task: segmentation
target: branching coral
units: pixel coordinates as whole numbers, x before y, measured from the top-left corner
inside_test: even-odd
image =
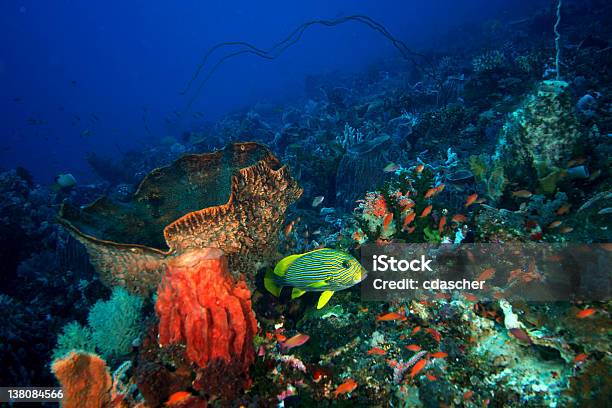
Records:
[[[359,130],[352,127],[346,122],[343,134],[336,137],[336,141],[347,150],[351,146],[358,144],[364,141],[364,137],[363,133]]]

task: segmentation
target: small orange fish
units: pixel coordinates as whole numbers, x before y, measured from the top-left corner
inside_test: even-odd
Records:
[[[595,314],[596,310],[591,308],[590,308],[579,311],[576,315],[576,317],[581,319],[584,318],[588,317],[594,314]]]
[[[507,281],[509,283],[516,280],[521,278],[524,274],[524,272],[521,268],[517,268],[509,272],[509,273]]]
[[[418,166],[417,164],[415,171],[416,169],[417,174],[419,174],[424,170],[424,166],[423,164],[419,164]]]
[[[513,329],[509,329],[510,334],[518,340],[531,345],[532,343],[531,337],[528,334],[525,330],[518,328],[511,328]]]
[[[269,332],[266,332],[265,335],[266,340],[272,340],[273,336],[273,334]]]
[[[464,223],[467,221],[467,217],[465,215],[461,214],[455,214],[451,219],[452,222],[460,223]]]
[[[559,229],[560,234],[561,233],[564,234],[572,232],[575,229],[572,227],[568,226],[564,226]]]
[[[410,377],[413,378],[426,366],[427,362],[427,360],[425,359],[421,359],[414,365],[410,373]]]
[[[299,333],[294,336],[281,343],[280,343],[282,351],[286,351],[291,349],[302,345],[309,340],[310,337],[305,334]]]
[[[438,352],[431,354],[431,357],[434,358],[445,358],[449,355],[447,353],[443,352]]]
[[[468,197],[464,205],[465,208],[469,207],[471,205],[477,200],[478,196],[478,194],[473,194],[469,196]]]
[[[438,193],[442,192],[445,188],[445,185],[443,184],[441,184],[436,187]]]
[[[546,227],[549,229],[553,229],[559,227],[562,223],[562,221],[556,220],[552,222]]]
[[[470,399],[473,396],[474,392],[475,391],[470,390],[466,392],[463,395],[463,399],[466,400]]]
[[[378,355],[378,356],[387,354],[386,353],[386,351],[380,348],[376,347],[375,347],[367,351],[368,356],[369,355]]]
[[[341,394],[349,393],[356,389],[358,385],[356,381],[351,378],[350,378],[345,381],[345,382],[338,386],[334,392],[334,396],[337,397]]]
[[[287,224],[284,230],[284,235],[286,238],[290,234],[292,230],[294,225],[294,221],[291,221],[291,222]]]
[[[469,302],[477,302],[477,297],[474,295],[470,293],[464,293],[463,295],[466,301],[467,300]]]
[[[177,405],[181,403],[187,399],[188,398],[192,396],[192,394],[186,391],[180,391],[173,393],[166,402],[165,405],[168,406]]]
[[[424,196],[425,199],[433,197],[434,195],[438,193],[438,192],[437,188],[431,188],[427,190]]]
[[[405,346],[406,348],[407,349],[414,352],[417,352],[421,350],[421,347],[419,345],[413,344],[412,344]]]
[[[392,312],[377,316],[376,321],[390,321],[399,320],[403,321],[406,320],[406,316],[400,314],[395,312]]]
[[[503,291],[497,291],[493,293],[493,297],[498,300],[503,298],[507,296],[506,295]]]
[[[520,190],[518,191],[511,192],[513,197],[524,198],[530,198],[533,194],[533,193],[527,190]]]
[[[572,362],[576,363],[581,362],[587,359],[588,358],[588,354],[582,353],[577,355],[576,355]]]
[[[414,335],[420,331],[421,329],[421,327],[419,326],[417,326],[413,329],[412,334],[413,335]]]
[[[433,375],[429,373],[425,373],[426,377],[429,381],[436,381],[437,379],[438,378]]]
[[[384,218],[383,223],[383,229],[387,229],[393,219],[393,213],[387,213]]]
[[[442,216],[440,219],[438,228],[438,232],[441,234],[446,224],[446,216]]]
[[[413,212],[405,216],[402,226],[403,230],[404,229],[415,219],[416,215],[417,214]]]
[[[423,218],[427,216],[431,213],[432,207],[432,205],[429,205],[424,209],[419,217],[419,218]]]
[[[564,203],[566,204],[562,204],[556,211],[556,215],[564,215],[568,213],[572,205],[568,203]]]
[[[491,278],[495,275],[496,270],[493,268],[487,268],[475,279],[479,281],[483,280],[487,280]]]
[[[416,228],[417,227],[412,226],[414,227],[411,227],[407,229],[407,233],[410,234],[414,232]]]
[[[328,373],[323,369],[319,367],[315,369],[312,376],[315,383],[317,383],[321,381],[323,379],[327,377],[328,377]]]
[[[411,208],[416,204],[415,201],[409,199],[405,201],[402,208],[402,212],[404,212]]]
[[[278,342],[282,342],[286,340],[287,338],[286,336],[280,333],[275,333],[275,337]]]
[[[441,336],[439,332],[432,328],[426,328],[426,331],[439,343],[441,339]]]

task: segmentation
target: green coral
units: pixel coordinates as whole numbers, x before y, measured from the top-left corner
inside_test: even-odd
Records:
[[[60,358],[72,351],[76,350],[80,351],[93,352],[95,351],[95,345],[92,338],[91,328],[80,325],[76,320],[67,324],[63,327],[62,332],[58,337],[56,348],[53,350],[52,357],[54,359]]]
[[[425,241],[431,243],[440,243],[442,239],[441,238],[440,234],[437,230],[429,228],[430,227],[425,227],[423,230],[424,238],[425,236]]]
[[[471,156],[469,159],[469,165],[471,170],[474,175],[476,181],[484,184],[487,196],[495,201],[503,195],[507,182],[507,181],[502,163],[498,160],[492,159],[485,154],[477,156]]]
[[[425,138],[429,140],[444,141],[454,140],[459,132],[475,120],[477,111],[476,109],[466,107],[460,104],[450,104],[435,110],[422,113],[419,117],[419,121],[414,127],[414,133],[420,137]]]
[[[138,296],[129,294],[123,287],[114,287],[111,297],[108,301],[98,301],[91,309],[88,318],[88,323],[92,330],[92,338],[102,356],[106,358],[124,356],[130,352],[134,339],[139,337],[142,327],[140,320],[143,303],[143,299]]]
[[[540,85],[537,93],[528,97],[520,108],[510,114],[508,119],[501,131],[495,158],[501,160],[506,174],[517,180],[533,180],[531,187],[536,188],[535,180],[544,180],[543,191],[552,192],[559,179],[555,176],[547,180],[545,178],[566,167],[568,160],[581,152],[584,136],[579,122],[575,114],[571,96],[566,82],[560,81],[543,81]]]
[[[75,321],[69,323],[64,326],[61,333],[58,337],[57,345],[53,352],[53,359],[60,357],[73,350],[80,350],[98,353],[106,359],[120,358],[128,354],[131,350],[133,341],[138,338],[142,330],[141,317],[141,311],[143,304],[143,300],[140,296],[129,294],[123,287],[114,287],[110,300],[104,301],[100,300],[91,307],[88,317],[88,326],[83,326]]]

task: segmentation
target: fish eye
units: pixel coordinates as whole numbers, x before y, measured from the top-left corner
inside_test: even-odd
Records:
[[[342,267],[346,269],[347,269],[351,266],[350,265],[349,261],[345,260],[342,263]]]

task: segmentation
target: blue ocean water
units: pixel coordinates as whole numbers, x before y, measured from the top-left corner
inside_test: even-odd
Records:
[[[367,15],[382,23],[397,37],[416,49],[435,46],[440,34],[463,24],[496,18],[510,20],[526,15],[538,5],[532,1],[446,1],[376,2],[364,1],[291,3],[282,1],[258,2],[189,1],[174,3],[139,1],[124,4],[84,3],[76,1],[39,2],[35,1],[7,1],[1,3],[0,108],[2,115],[2,146],[0,150],[2,167],[26,166],[39,182],[51,184],[56,174],[70,172],[80,181],[87,182],[94,179],[84,157],[90,151],[114,157],[167,136],[176,137],[230,112],[259,102],[276,103],[303,95],[306,75],[330,72],[358,72],[382,57],[397,56],[396,50],[381,35],[358,23],[348,23],[334,28],[316,27],[309,30],[297,44],[273,62],[246,55],[230,60],[215,74],[189,112],[178,118],[175,113],[184,111],[189,99],[180,95],[206,50],[214,44],[224,41],[247,41],[265,49],[283,38],[301,23],[313,19],[332,19],[351,14]],[[203,116],[193,117],[192,112],[201,112]]]

